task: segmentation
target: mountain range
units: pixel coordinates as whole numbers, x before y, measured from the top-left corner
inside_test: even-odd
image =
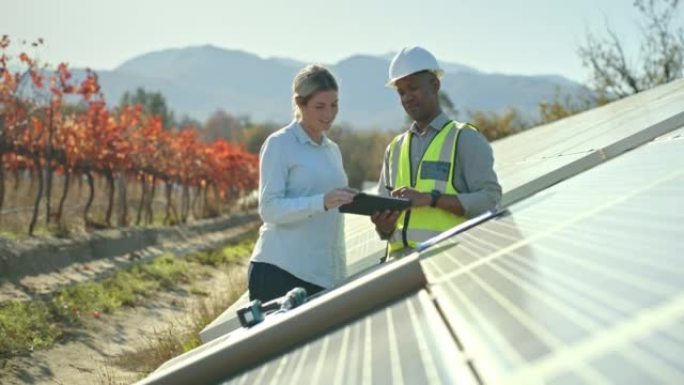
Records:
[[[184,115],[203,121],[220,108],[234,116],[249,116],[253,122],[268,121],[283,124],[291,120],[291,82],[296,72],[307,64],[290,58],[265,58],[246,52],[207,45],[163,50],[141,55],[128,60],[113,70],[97,71],[107,102],[116,106],[124,92],[142,87],[148,91],[161,92],[178,118]],[[450,98],[462,119],[467,119],[469,112],[477,110],[502,112],[506,107],[515,107],[528,117],[537,117],[539,101],[552,99],[555,94],[577,94],[587,90],[580,84],[558,75],[525,76],[486,73],[462,64],[441,62],[446,74],[442,81],[442,88]],[[340,86],[340,111],[337,122],[348,124],[355,128],[396,129],[406,120],[395,91],[385,86],[389,64],[393,53],[378,56],[355,55],[333,64],[325,64],[337,78]]]

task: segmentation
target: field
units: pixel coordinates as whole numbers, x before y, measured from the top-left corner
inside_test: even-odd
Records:
[[[198,332],[223,311],[246,289],[246,265],[255,237],[254,229],[257,223],[250,222],[223,231],[224,246],[186,253],[179,257],[166,250],[178,250],[179,244],[168,244],[163,247],[159,256],[141,259],[93,279],[84,279],[79,282],[55,287],[51,292],[33,296],[29,301],[3,301],[0,305],[0,382],[4,384],[127,384],[144,376],[165,361],[198,345]],[[107,261],[90,261],[76,267],[86,272],[97,270],[99,264]],[[217,234],[205,234],[193,240],[195,244],[208,243]],[[67,279],[67,273],[53,272],[50,277],[62,275]]]

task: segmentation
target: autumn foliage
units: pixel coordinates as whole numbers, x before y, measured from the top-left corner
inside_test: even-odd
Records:
[[[27,54],[21,52],[12,64],[8,49],[11,41],[7,35],[0,38],[0,209],[2,209],[5,192],[5,174],[28,170],[37,180],[37,191],[29,233],[33,232],[41,205],[45,204],[47,220],[60,221],[70,180],[86,180],[89,188],[88,200],[82,215],[87,225],[93,223],[88,214],[95,192],[94,178],[106,179],[107,212],[102,225],[111,227],[113,209],[119,210],[119,225],[151,221],[152,201],[158,186],[164,186],[167,200],[165,222],[170,223],[187,221],[191,205],[202,205],[205,216],[220,214],[222,205],[233,203],[239,196],[256,188],[259,159],[241,146],[222,140],[207,143],[200,141],[196,128],[186,127],[181,131],[163,126],[161,117],[145,115],[139,106],[126,106],[119,109],[109,108],[104,100],[96,73],[88,70],[84,79],[75,81],[66,63],[59,64],[55,70],[48,70]],[[114,196],[116,190],[120,195],[132,183],[138,183],[143,189],[136,215],[130,215],[128,207],[115,207]],[[52,177],[56,174],[62,176],[64,189],[58,202],[51,202]],[[172,196],[176,190],[183,195],[180,208],[176,208]],[[10,64],[20,69],[11,72]]]

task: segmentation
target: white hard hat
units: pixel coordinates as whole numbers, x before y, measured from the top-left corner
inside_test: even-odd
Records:
[[[432,72],[440,78],[443,74],[443,70],[440,68],[436,59],[430,52],[423,48],[418,46],[414,47],[405,47],[393,58],[389,67],[389,81],[386,85],[389,87],[394,86],[394,82],[404,77],[418,72],[427,70]]]

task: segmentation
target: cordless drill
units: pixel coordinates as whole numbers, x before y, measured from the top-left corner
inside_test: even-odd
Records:
[[[300,287],[296,287],[283,296],[264,303],[257,299],[252,301],[246,306],[237,311],[238,318],[242,327],[251,327],[263,321],[266,315],[272,313],[283,312],[296,307],[306,302],[307,296],[306,290]]]

